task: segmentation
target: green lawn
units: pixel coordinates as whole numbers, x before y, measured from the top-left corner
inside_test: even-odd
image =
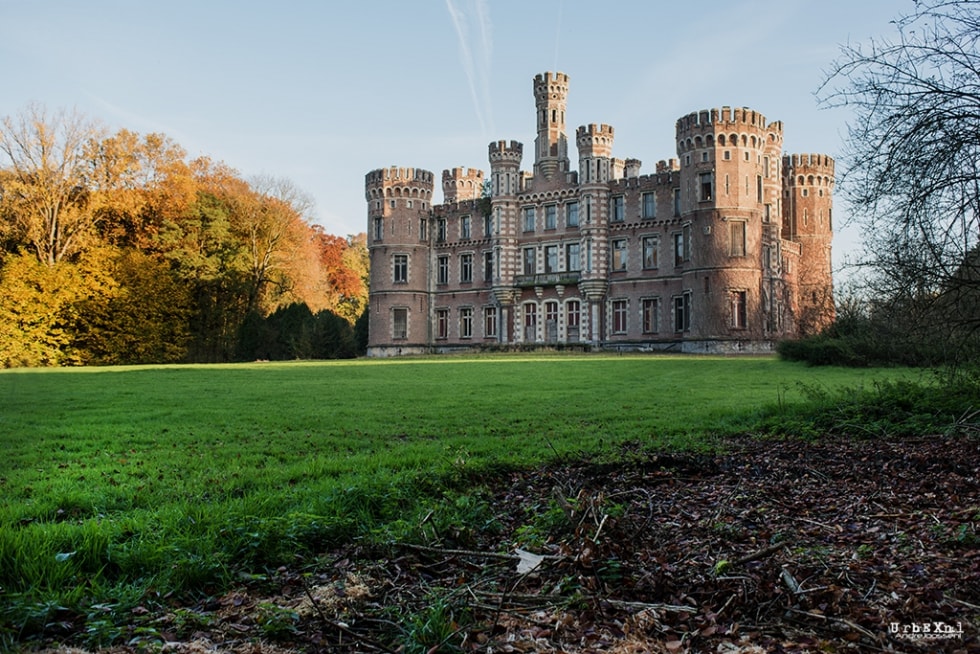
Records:
[[[643,448],[709,448],[718,436],[752,430],[761,412],[802,402],[803,386],[825,390],[866,387],[878,379],[915,375],[909,371],[811,368],[770,358],[650,356],[551,355],[442,358],[304,363],[0,371],[0,589],[0,644],[49,630],[60,612],[83,614],[96,604],[121,612],[145,600],[148,589],[185,595],[216,592],[242,572],[257,573],[350,539],[396,537],[450,492],[470,492],[478,474],[503,466],[531,466],[559,456],[615,459],[623,442]]]

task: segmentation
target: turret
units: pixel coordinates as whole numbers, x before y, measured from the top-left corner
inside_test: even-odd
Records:
[[[833,294],[831,249],[833,232],[832,219],[832,195],[835,165],[831,157],[821,154],[796,154],[783,157],[782,165],[783,183],[787,193],[783,208],[783,237],[800,244],[800,260],[795,275],[799,290],[798,324],[801,335],[814,334],[832,323],[835,317]]]
[[[462,168],[457,167],[450,170],[444,170],[442,174],[442,185],[445,204],[451,204],[464,201],[478,199],[482,196],[484,174],[482,170]]]
[[[427,311],[420,303],[427,293],[429,257],[427,217],[431,214],[434,173],[418,168],[390,167],[371,171],[365,176],[365,195],[368,205],[368,221],[371,301],[369,319],[369,350],[376,354],[408,348],[424,347],[428,340],[429,317]]]
[[[565,133],[565,113],[568,88],[568,76],[560,72],[538,74],[534,79],[534,92],[537,116],[537,135],[535,143],[535,155],[534,174],[552,180],[568,170],[567,137]]]
[[[605,124],[592,124],[580,127],[576,130],[576,143],[579,155],[579,182],[584,185],[609,182],[612,178],[612,170],[611,166],[614,137],[614,128]]]

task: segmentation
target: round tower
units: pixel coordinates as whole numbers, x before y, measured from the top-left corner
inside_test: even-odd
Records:
[[[478,199],[482,196],[484,174],[482,170],[457,167],[450,170],[444,170],[442,174],[442,184],[444,203],[449,204]]]
[[[800,335],[808,335],[816,333],[833,322],[835,315],[833,295],[831,248],[833,235],[832,214],[835,163],[831,157],[821,154],[795,154],[782,159],[782,173],[785,192],[782,222],[784,237],[799,244],[800,250],[798,267],[790,272],[798,288],[797,322]]]
[[[684,291],[690,302],[690,339],[726,333],[732,340],[760,340],[777,336],[769,332],[776,322],[772,318],[773,273],[763,266],[777,238],[768,224],[779,197],[779,156],[782,140],[782,125],[778,122],[768,123],[764,115],[751,109],[726,106],[689,114],[676,121],[677,152],[680,166],[680,185],[676,188],[677,224],[671,236],[674,262],[682,276]]]
[[[534,173],[550,180],[568,169],[567,138],[565,131],[565,115],[568,87],[568,76],[560,72],[547,72],[535,76],[533,84],[537,117],[537,135],[535,143],[535,156]]]
[[[430,213],[434,183],[434,173],[418,168],[391,167],[370,171],[365,178],[365,196],[368,206],[368,243],[370,258],[370,280],[371,296],[368,353],[374,357],[424,351],[429,338],[428,294],[429,274],[429,238],[431,230],[427,220]]]

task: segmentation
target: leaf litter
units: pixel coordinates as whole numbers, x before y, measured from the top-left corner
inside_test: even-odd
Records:
[[[155,625],[162,639],[156,651],[181,653],[216,652],[611,652],[615,654],[701,652],[748,654],[759,652],[980,652],[980,439],[933,437],[895,440],[734,440],[719,454],[652,453],[629,447],[615,465],[572,460],[529,471],[513,471],[480,481],[495,514],[496,529],[457,531],[451,537],[432,534],[426,543],[394,543],[383,546],[358,543],[323,555],[316,567],[281,568],[262,583],[246,584],[222,597],[140,618]],[[146,651],[128,644],[98,651],[109,653]],[[284,623],[282,629],[269,629],[269,609]]]

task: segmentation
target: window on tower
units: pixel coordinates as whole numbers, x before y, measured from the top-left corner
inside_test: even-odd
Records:
[[[712,200],[713,194],[713,174],[709,172],[703,172],[699,176],[700,202],[706,202]]]
[[[407,283],[408,267],[408,254],[396,254],[393,258],[393,282],[397,284],[400,283]]]

